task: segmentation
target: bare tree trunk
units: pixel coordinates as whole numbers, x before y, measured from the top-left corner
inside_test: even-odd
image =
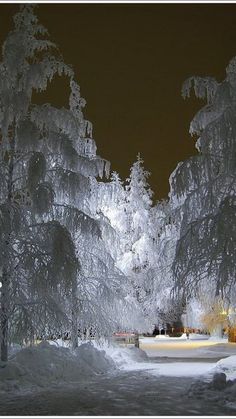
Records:
[[[135,332],[135,347],[139,348],[139,336],[138,332]]]
[[[78,346],[78,307],[77,288],[77,280],[76,278],[73,282],[72,291],[72,320],[71,337],[72,349],[76,349]]]
[[[0,334],[1,344],[1,361],[6,362],[8,361],[8,349],[9,339],[8,335],[9,323],[9,303],[10,305],[9,294],[10,279],[9,268],[10,260],[9,256],[11,235],[12,231],[10,226],[10,230],[6,234],[5,243],[4,262],[2,274],[1,303],[0,302],[1,314],[1,319],[0,324],[1,330]],[[8,169],[8,180],[7,184],[8,194],[6,198],[6,201],[8,205],[9,219],[11,219],[11,207],[13,195],[13,174],[14,168],[15,146],[15,141],[14,130],[13,128],[9,135],[10,154]]]
[[[6,362],[8,361],[8,312],[9,306],[8,308],[9,302],[9,282],[7,273],[6,269],[4,269],[2,274],[2,278],[1,299],[1,361]]]

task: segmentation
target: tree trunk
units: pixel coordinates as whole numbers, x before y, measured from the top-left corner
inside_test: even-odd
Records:
[[[9,312],[9,306],[10,302],[9,297],[10,273],[10,260],[9,256],[10,252],[11,228],[11,226],[9,230],[6,234],[5,239],[5,249],[4,262],[2,274],[1,301],[0,306],[1,310],[0,315],[1,318],[0,323],[1,331],[0,335],[1,343],[1,361],[6,362],[8,361],[8,334]],[[14,136],[15,129],[13,128],[9,132],[10,157],[8,167],[7,195],[6,200],[8,205],[9,219],[11,219],[11,207],[13,196],[13,174],[14,168],[15,146],[15,134]]]
[[[139,334],[138,333],[139,332],[135,333],[135,347],[139,348]]]
[[[78,307],[77,288],[77,280],[76,278],[73,282],[72,291],[72,322],[71,335],[71,339],[72,349],[76,349],[78,346]]]
[[[1,361],[6,362],[8,361],[8,317],[9,295],[9,282],[7,272],[5,268],[3,271],[2,278],[1,299]]]

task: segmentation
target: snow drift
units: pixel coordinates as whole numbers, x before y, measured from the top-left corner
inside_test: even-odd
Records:
[[[213,368],[208,376],[206,381],[199,380],[193,383],[188,392],[189,397],[193,397],[200,399],[204,399],[207,401],[214,401],[231,409],[236,411],[236,356],[234,355],[218,361]]]
[[[230,356],[225,359],[223,359],[219,360],[216,364],[215,371],[221,373],[225,373],[228,380],[235,380],[236,383],[236,355],[232,355],[234,356]]]
[[[96,348],[90,343],[85,343],[80,346],[73,353],[69,348],[58,347],[51,345],[47,342],[43,342],[38,345],[25,348],[15,354],[6,365],[0,365],[0,391],[7,391],[27,389],[28,388],[32,390],[38,387],[46,387],[53,383],[68,382],[76,382],[88,379],[95,375],[104,373],[116,369],[114,361],[103,351]]]
[[[131,365],[135,365],[142,362],[146,362],[148,361],[148,357],[146,353],[146,352],[141,349],[134,346],[126,347],[122,347],[122,348],[115,344],[107,343],[104,341],[101,346],[95,342],[92,343],[96,346],[94,347],[96,347],[104,350],[108,357],[112,358],[117,368],[121,369],[125,369]]]

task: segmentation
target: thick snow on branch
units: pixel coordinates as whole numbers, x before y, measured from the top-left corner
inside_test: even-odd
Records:
[[[193,86],[195,96],[201,99],[207,99],[207,103],[211,103],[213,99],[216,92],[217,86],[218,88],[218,83],[214,78],[210,77],[202,77],[194,76],[196,77],[191,77],[187,79],[184,83],[182,87],[182,94],[183,98],[190,97],[190,93]]]

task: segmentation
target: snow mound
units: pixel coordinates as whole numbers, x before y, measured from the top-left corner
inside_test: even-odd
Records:
[[[94,345],[90,342],[88,342],[81,345],[76,349],[75,353],[79,360],[83,363],[87,365],[96,373],[102,373],[106,372],[111,369],[116,367],[115,363],[110,356],[106,354],[105,350],[100,350],[94,347]]]
[[[135,347],[132,347],[127,350],[130,351],[126,353],[128,353],[128,357],[137,362],[143,362],[148,360],[148,356],[147,356],[146,352],[139,348]]]
[[[227,358],[219,360],[216,364],[215,371],[221,373],[221,372],[225,373],[228,380],[236,380],[236,355],[232,355],[234,356],[230,356]]]
[[[83,344],[74,352],[67,348],[53,346],[46,342],[44,342],[36,346],[31,346],[23,349],[16,353],[8,363],[0,366],[0,391],[8,391],[26,388],[48,387],[51,383],[70,382],[75,382],[88,379],[97,374],[101,374],[115,368],[115,364],[113,360],[106,355],[104,351],[100,351],[89,343]]]
[[[23,381],[27,381],[27,373],[25,369],[16,363],[12,362],[4,366],[1,363],[0,368],[0,390],[10,391],[11,389],[15,389],[19,388],[19,383],[17,383],[17,381],[21,382]]]
[[[199,380],[193,383],[189,389],[187,393],[189,397],[201,398],[207,401],[211,400],[219,404],[224,405],[228,408],[235,410],[236,404],[235,402],[236,398],[236,356],[230,356],[229,358],[218,361],[208,377],[205,378],[208,380]]]
[[[135,364],[148,361],[148,357],[145,351],[142,350],[134,346],[123,348],[125,347],[120,347],[117,345],[113,343],[109,343],[109,344],[104,342],[102,345],[102,349],[104,350],[108,357],[112,358],[114,362],[116,367],[122,369],[126,369],[127,366],[131,364]],[[93,344],[96,345],[95,341]]]

